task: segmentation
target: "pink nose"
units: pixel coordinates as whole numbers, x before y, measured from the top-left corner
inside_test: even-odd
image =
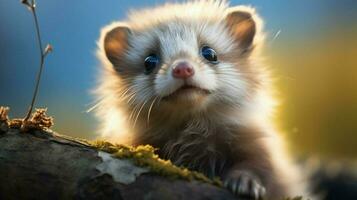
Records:
[[[180,62],[174,67],[172,73],[173,77],[181,79],[186,79],[194,75],[194,70],[192,66],[189,63],[185,62]]]

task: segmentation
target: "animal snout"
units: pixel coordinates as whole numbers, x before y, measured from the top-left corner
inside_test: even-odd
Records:
[[[172,71],[172,74],[174,78],[182,79],[186,79],[194,75],[194,68],[187,62],[180,62],[176,65],[175,65]]]

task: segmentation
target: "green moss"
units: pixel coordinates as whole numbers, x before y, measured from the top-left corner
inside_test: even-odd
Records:
[[[136,165],[143,167],[147,167],[153,172],[170,178],[177,179],[192,180],[196,180],[212,184],[219,186],[222,186],[222,181],[218,178],[210,179],[201,173],[195,171],[191,171],[186,168],[177,166],[173,164],[168,160],[164,160],[158,157],[158,155],[154,153],[155,149],[149,145],[141,145],[136,147],[132,147],[124,145],[115,144],[115,145],[108,142],[101,141],[88,142],[92,147],[105,152],[110,153],[117,158],[127,158],[133,160]]]

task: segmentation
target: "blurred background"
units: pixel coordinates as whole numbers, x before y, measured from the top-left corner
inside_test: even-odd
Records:
[[[233,0],[230,5],[247,4],[254,6],[265,20],[266,30],[269,34],[265,53],[267,63],[273,70],[281,104],[278,110],[277,121],[279,127],[287,138],[292,152],[299,156],[309,155],[337,159],[357,159],[357,0],[294,0],[290,1],[282,0],[263,1],[259,0]],[[55,117],[55,131],[72,136],[91,139],[95,137],[96,121],[92,114],[85,111],[91,107],[93,99],[89,91],[95,84],[95,79],[99,63],[95,56],[96,42],[101,27],[115,20],[123,19],[128,10],[161,4],[164,0],[151,0],[143,1],[135,0],[77,1],[63,0],[59,1],[37,0],[37,10],[44,43],[51,43],[55,51],[47,57],[36,107],[48,107],[48,113]],[[0,0],[0,104],[11,107],[10,117],[24,117],[30,102],[39,62],[38,49],[33,20],[30,12],[17,0]]]

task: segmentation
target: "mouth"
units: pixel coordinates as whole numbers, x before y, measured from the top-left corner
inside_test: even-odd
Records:
[[[202,96],[209,95],[211,92],[209,90],[201,88],[196,86],[190,85],[183,85],[183,86],[177,89],[177,90],[163,98],[165,99],[169,99],[176,98],[182,96],[187,96],[187,97],[191,95],[198,95]]]

